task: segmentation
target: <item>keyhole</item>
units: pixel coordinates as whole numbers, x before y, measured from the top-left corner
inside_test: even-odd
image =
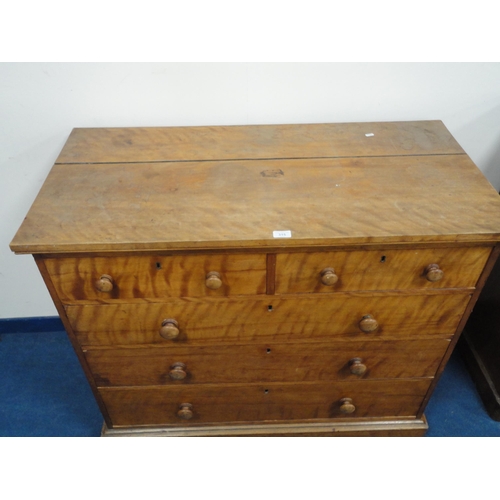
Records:
[[[269,348],[268,347],[266,351],[268,355],[270,352],[271,354],[271,349]]]
[[[273,310],[273,306],[272,305],[268,305],[268,312],[272,312]]]
[[[386,261],[386,257],[387,256],[383,255],[380,260],[381,263],[385,263]]]
[[[161,269],[162,267],[160,262],[156,262],[156,267],[157,269]]]
[[[265,394],[268,394],[269,392],[268,388],[267,390],[266,388],[264,391]]]

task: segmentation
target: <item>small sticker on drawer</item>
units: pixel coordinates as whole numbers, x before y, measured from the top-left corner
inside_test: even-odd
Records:
[[[279,231],[273,231],[273,238],[291,238],[291,231],[289,230],[283,230]]]

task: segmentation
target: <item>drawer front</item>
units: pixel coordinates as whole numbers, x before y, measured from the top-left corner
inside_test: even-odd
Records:
[[[256,383],[264,380],[270,382],[297,382],[360,379],[433,377],[449,345],[449,339],[428,340],[383,342],[377,341],[340,342],[334,343],[320,342],[296,344],[283,344],[269,343],[265,344],[178,346],[135,348],[107,348],[86,350],[85,356],[98,386],[127,386],[229,383]]]
[[[471,248],[363,251],[341,252],[293,253],[278,254],[276,262],[276,294],[299,293],[328,293],[341,291],[415,289],[474,287],[491,251],[490,247]],[[426,268],[432,264],[437,264],[442,273],[426,274]],[[436,282],[428,279],[440,278]]]
[[[287,298],[269,297],[261,300],[251,299],[183,299],[161,303],[82,305],[66,306],[67,315],[82,345],[172,344],[194,341],[283,341],[324,340],[332,338],[350,340],[391,339],[436,336],[449,339],[454,333],[470,297],[466,294],[416,295],[398,295],[360,296],[341,294],[325,296],[310,296],[303,298]],[[163,320],[175,319],[179,333],[174,340],[166,340],[159,334]],[[369,315],[378,323],[378,328],[370,333],[361,331],[361,321]]]
[[[283,421],[298,420],[373,417],[398,417],[415,416],[430,385],[430,379],[378,381],[363,380],[334,383],[271,384],[196,386],[192,385],[138,388],[100,388],[101,394],[114,426],[149,425],[184,425],[221,422]],[[354,413],[343,413],[341,399],[350,398],[354,407]],[[183,415],[187,416],[186,408],[193,413],[188,421],[177,414],[185,404]]]
[[[229,255],[153,256],[68,258],[46,259],[45,263],[60,299],[64,304],[82,300],[105,302],[119,299],[123,300],[175,297],[192,297],[266,294],[266,258],[265,254],[233,254]]]

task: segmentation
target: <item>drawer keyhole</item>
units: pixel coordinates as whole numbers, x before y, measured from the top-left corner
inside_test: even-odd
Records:
[[[386,261],[386,257],[387,256],[383,255],[380,260],[381,263],[385,263]]]
[[[273,310],[273,306],[272,305],[268,305],[268,312],[272,312]]]

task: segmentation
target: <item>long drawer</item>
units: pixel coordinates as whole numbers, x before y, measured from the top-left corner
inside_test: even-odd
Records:
[[[255,298],[201,299],[181,299],[164,303],[144,303],[66,306],[67,315],[82,345],[170,344],[194,341],[284,341],[301,341],[309,339],[391,339],[434,336],[449,338],[453,335],[470,297],[466,294],[413,295],[383,294],[376,296],[357,294],[339,294],[339,295],[295,297],[269,297],[259,301]],[[177,321],[179,333],[175,340],[166,340],[158,333],[165,319]],[[361,330],[361,322],[371,316],[379,326],[368,334]]]
[[[98,386],[123,386],[258,382],[264,380],[270,382],[298,382],[359,379],[433,377],[449,345],[449,340],[442,339],[384,342],[326,342],[281,344],[272,342],[265,344],[226,344],[191,346],[179,345],[155,347],[97,348],[85,350],[85,356]]]
[[[266,293],[266,254],[236,254],[212,255],[203,255],[157,256],[91,257],[45,259],[45,264],[60,298],[63,303],[70,303],[81,300],[102,301],[176,297],[194,297],[262,294]]]
[[[200,423],[270,421],[372,417],[396,417],[415,416],[429,387],[430,379],[399,379],[393,380],[330,382],[291,384],[264,383],[248,385],[239,384],[227,385],[185,385],[181,386],[132,388],[101,388],[100,392],[109,413],[114,426],[141,425],[187,425]],[[343,413],[343,409],[355,410],[351,413]],[[182,416],[188,416],[191,412],[191,418],[187,420]],[[346,404],[352,405],[349,409]]]
[[[278,254],[276,260],[276,294],[294,293],[325,293],[342,291],[361,290],[429,289],[442,288],[474,287],[491,251],[490,246],[476,248],[446,248],[335,252],[291,253]],[[434,265],[434,271],[429,273],[428,267]]]

